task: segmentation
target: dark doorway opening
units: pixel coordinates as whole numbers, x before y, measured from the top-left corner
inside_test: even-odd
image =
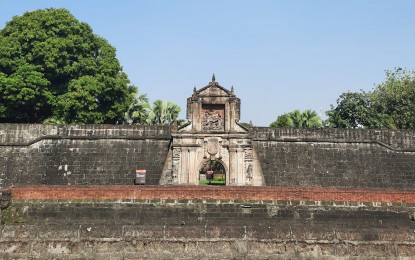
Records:
[[[200,168],[199,173],[199,185],[226,185],[226,172],[225,168],[222,163],[218,160],[208,160],[204,162],[203,162]]]

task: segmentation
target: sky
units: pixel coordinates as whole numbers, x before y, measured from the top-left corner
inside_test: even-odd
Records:
[[[182,111],[179,117],[185,119],[186,100],[193,92],[195,86],[198,90],[209,83],[214,72],[218,83],[229,90],[234,85],[235,94],[241,99],[241,122],[251,122],[256,126],[269,126],[279,115],[298,109],[311,109],[323,115],[344,91],[369,91],[385,80],[385,71],[399,67],[415,70],[415,0],[350,0],[346,1],[318,0],[271,0],[234,0],[146,0],[111,0],[0,0],[0,29],[13,17],[32,10],[48,8],[66,8],[80,21],[88,23],[96,34],[101,36],[117,49],[117,56],[132,84],[138,87],[140,94],[147,94],[151,102],[160,99],[173,102],[180,106]]]

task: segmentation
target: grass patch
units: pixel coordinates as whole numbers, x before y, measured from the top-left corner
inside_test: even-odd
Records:
[[[225,185],[225,181],[223,180],[200,180],[199,183],[199,185]]]

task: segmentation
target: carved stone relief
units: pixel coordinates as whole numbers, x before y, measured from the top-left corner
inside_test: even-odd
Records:
[[[245,162],[246,176],[246,184],[251,184],[253,176],[253,167],[252,162]]]
[[[216,138],[210,138],[207,143],[207,152],[211,155],[216,155],[219,151],[219,146],[218,139]]]
[[[252,160],[252,150],[250,149],[245,149],[245,157],[244,155],[245,159],[246,160]]]
[[[181,149],[179,148],[174,148],[173,151],[173,158],[179,158],[181,153]]]
[[[180,167],[180,161],[178,160],[173,160],[172,167],[172,179],[173,183],[176,183],[178,180],[178,175]]]
[[[244,161],[245,169],[246,185],[250,185],[252,184],[253,172],[253,163],[252,165],[253,157],[253,153],[252,148],[247,148],[245,149],[244,150]]]
[[[173,148],[173,154],[172,171],[172,179],[173,183],[177,183],[178,181],[178,176],[180,169],[180,165],[181,149],[179,148]]]
[[[224,131],[224,106],[218,105],[204,105],[203,107],[202,120],[202,129],[205,131]]]

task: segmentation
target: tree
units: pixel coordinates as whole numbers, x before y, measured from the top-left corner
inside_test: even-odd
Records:
[[[310,110],[306,110],[302,112],[299,110],[294,110],[294,111],[280,115],[277,118],[275,122],[271,123],[270,127],[281,127],[302,128],[317,128],[322,127],[322,121],[321,119],[315,111]]]
[[[277,117],[276,121],[275,121],[272,123],[271,123],[270,127],[294,127],[294,123],[292,118],[291,117],[290,113],[285,113]]]
[[[386,80],[375,88],[372,95],[372,101],[382,123],[381,127],[386,128],[409,129],[415,129],[415,71],[405,70],[401,68],[398,68],[393,71],[386,71]]]
[[[146,95],[145,94],[139,96],[133,100],[124,116],[124,123],[131,124],[141,124],[139,125],[145,124],[148,116],[148,109],[150,108],[148,103],[148,99]]]
[[[180,112],[180,107],[173,103],[160,100],[156,100],[151,108],[147,106],[148,115],[147,113],[148,116],[146,120],[146,124],[153,125],[169,125],[173,124],[176,120]]]
[[[322,127],[322,121],[321,119],[315,111],[309,110],[305,110],[302,114],[302,123],[301,127],[306,128],[318,128]]]
[[[341,94],[337,101],[337,107],[331,106],[331,110],[327,111],[326,113],[328,117],[329,126],[336,128],[355,128],[361,126],[368,125],[371,117],[372,117],[370,99],[370,93],[360,92],[348,92]]]
[[[374,90],[370,92],[347,92],[342,94],[337,101],[337,107],[331,106],[330,110],[326,112],[330,127],[349,127],[353,128],[360,127],[370,128],[409,129],[415,129],[415,72],[398,68],[393,71],[386,71],[386,81],[376,86]]]
[[[15,16],[0,32],[0,122],[19,122],[38,123],[42,122],[57,123],[113,123],[123,119],[124,113],[132,102],[137,91],[135,87],[130,85],[127,77],[115,56],[115,49],[107,41],[93,33],[89,25],[79,21],[65,9],[46,9],[26,13],[22,16]]]

